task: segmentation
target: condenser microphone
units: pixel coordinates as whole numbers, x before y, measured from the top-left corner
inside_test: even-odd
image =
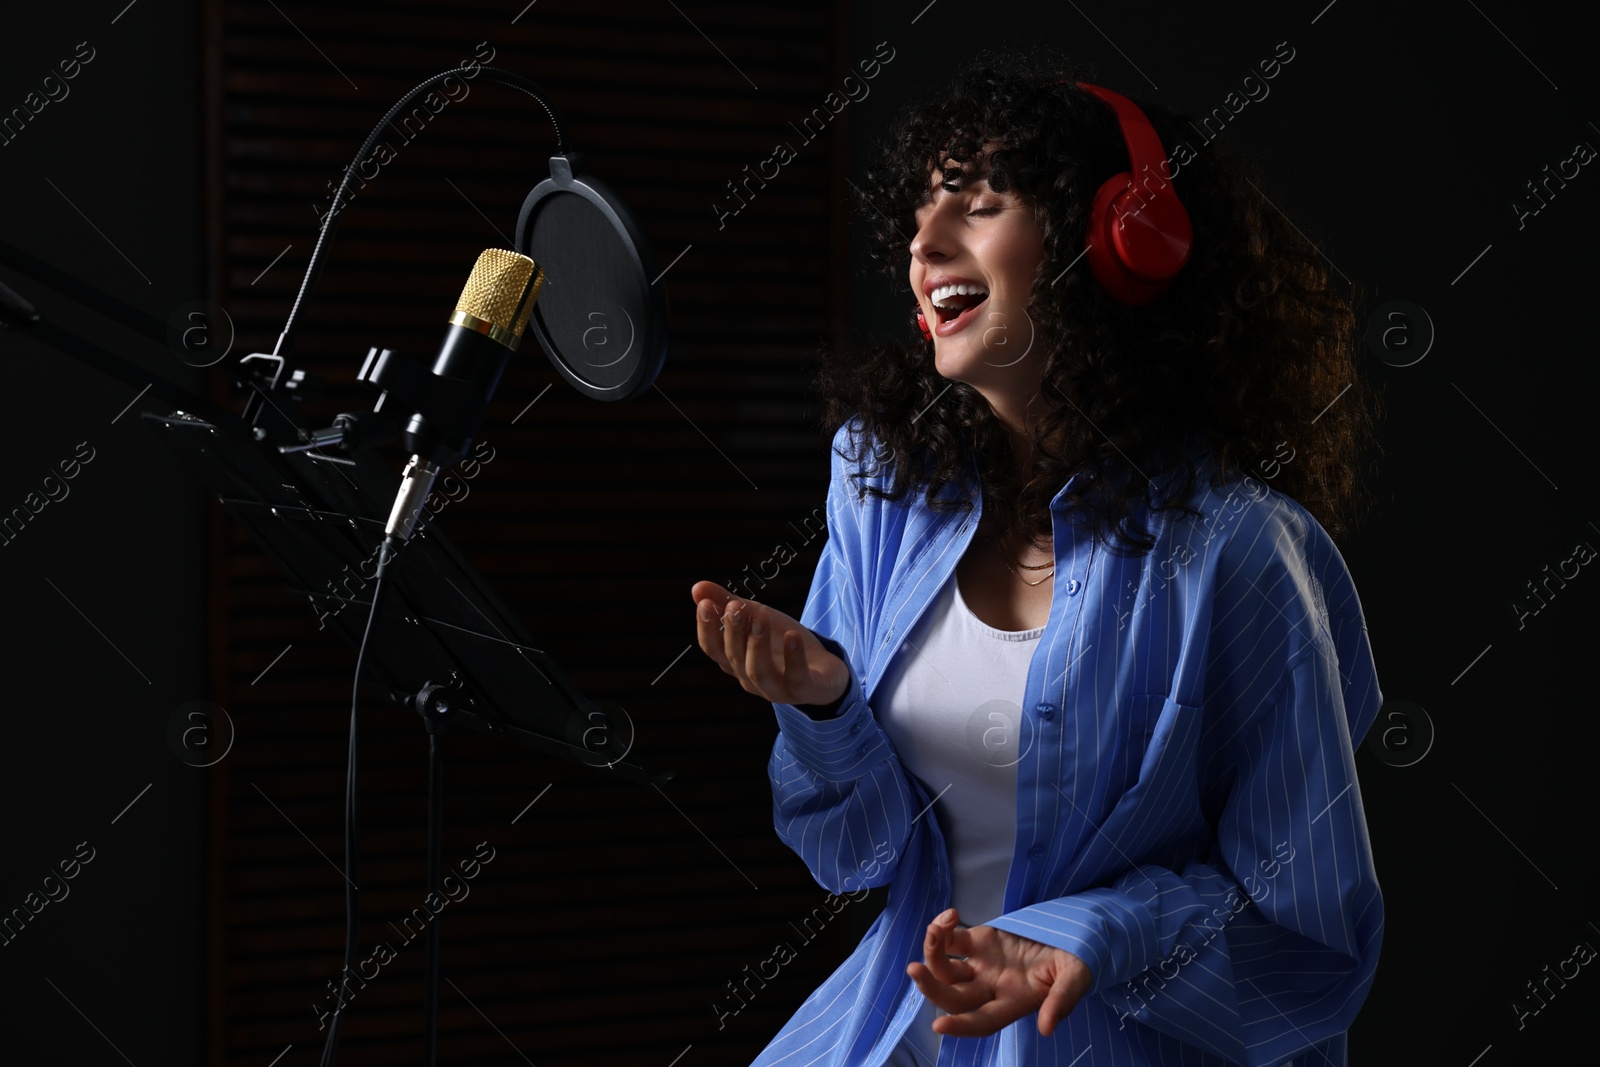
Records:
[[[404,430],[404,447],[411,455],[385,530],[385,537],[403,543],[411,537],[436,477],[466,455],[511,355],[518,349],[544,280],[544,273],[531,257],[507,250],[489,249],[481,253],[457,303],[427,385],[430,396],[427,415],[413,413]]]

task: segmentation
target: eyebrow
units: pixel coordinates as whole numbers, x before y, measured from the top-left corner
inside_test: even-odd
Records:
[[[980,185],[984,187],[981,191],[999,193],[989,185],[989,175],[986,173],[979,176],[962,178],[958,185],[954,186],[947,182],[943,181],[936,187],[950,193],[955,194],[965,191],[972,191],[974,186]],[[931,183],[924,187],[920,196],[913,204],[914,209],[930,204],[933,199],[934,187]]]

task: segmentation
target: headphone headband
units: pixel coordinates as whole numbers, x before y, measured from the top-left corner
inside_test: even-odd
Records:
[[[1109,106],[1117,118],[1130,159],[1130,174],[1142,175],[1147,167],[1158,174],[1167,157],[1158,135],[1143,112],[1128,98],[1109,89],[1078,81],[1076,85]]]

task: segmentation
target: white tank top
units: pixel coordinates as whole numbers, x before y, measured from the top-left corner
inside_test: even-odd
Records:
[[[978,926],[1000,915],[1016,835],[1017,763],[1023,753],[1019,741],[1026,676],[1043,627],[1021,631],[1001,631],[979,620],[965,604],[953,572],[924,616],[905,637],[880,686],[873,708],[904,766],[923,783],[933,800],[932,811],[945,838],[952,876],[953,900],[963,925]],[[886,1067],[933,1067],[940,1036],[929,1029],[937,1009],[927,1001]]]

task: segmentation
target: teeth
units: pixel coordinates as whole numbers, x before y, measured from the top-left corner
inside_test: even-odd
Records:
[[[939,305],[956,295],[980,295],[987,296],[987,290],[980,286],[968,283],[958,283],[935,288],[931,294],[931,299],[934,304]]]

